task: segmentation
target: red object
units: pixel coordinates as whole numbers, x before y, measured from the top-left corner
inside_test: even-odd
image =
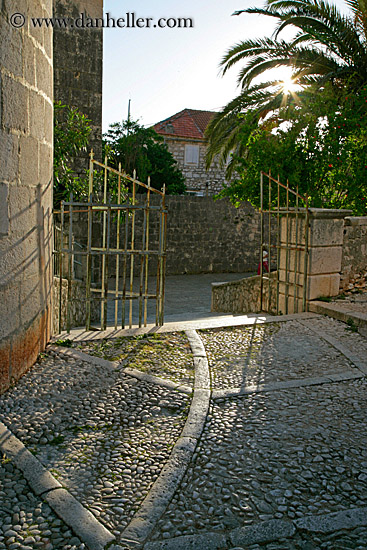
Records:
[[[263,273],[265,270],[268,274],[269,272],[268,260],[264,260],[266,261],[263,261]],[[260,275],[261,273],[261,263],[259,262],[257,274]]]

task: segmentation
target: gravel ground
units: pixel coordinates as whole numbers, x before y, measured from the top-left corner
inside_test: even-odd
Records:
[[[189,404],[189,397],[176,391],[169,391],[159,386],[140,381],[124,374],[122,370],[96,366],[52,352],[48,353],[13,389],[2,396],[0,403],[0,413],[4,423],[39,459],[61,483],[109,529],[118,537],[121,533],[156,479],[183,427]]]
[[[187,386],[193,386],[194,373],[193,359],[189,343],[184,332],[147,335],[137,337],[112,339],[95,342],[89,342],[74,344],[76,348],[86,353],[112,361],[119,361],[122,367],[134,368],[148,374],[162,377]]]
[[[221,399],[211,405],[211,409],[202,439],[183,481],[180,491],[159,523],[156,538],[198,533],[203,530],[221,530],[272,519],[294,519],[308,515],[323,514],[367,505],[367,427],[365,421],[367,402],[367,380],[356,381],[250,395],[245,398]]]
[[[236,328],[216,329],[200,331],[207,353],[211,372],[213,389],[225,389],[233,387],[255,386],[269,382],[291,380],[334,373],[343,372],[348,369],[356,371],[352,363],[345,358],[342,354],[325,341],[315,338],[315,333],[295,321],[291,321],[284,323],[277,323]]]

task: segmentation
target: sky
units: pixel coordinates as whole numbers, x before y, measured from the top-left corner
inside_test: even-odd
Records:
[[[263,7],[264,0],[186,0],[182,2],[171,0],[104,0],[104,12],[115,19],[124,18],[127,22],[127,13],[135,13],[135,18],[154,18],[149,28],[104,28],[103,102],[103,131],[107,131],[109,124],[127,119],[129,99],[131,118],[146,126],[150,126],[186,108],[218,111],[239,93],[236,81],[240,66],[234,67],[222,77],[219,73],[219,64],[225,52],[235,44],[247,39],[271,36],[275,24],[269,17],[252,14],[231,15],[234,11],[254,7]],[[153,28],[159,18],[192,18],[193,28]],[[335,4],[342,10],[346,12],[345,1],[335,0]]]

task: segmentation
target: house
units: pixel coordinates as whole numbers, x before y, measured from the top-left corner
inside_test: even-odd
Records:
[[[204,135],[207,126],[214,116],[216,112],[190,109],[187,108],[162,121],[155,124],[153,128],[157,133],[164,137],[164,140],[173,156],[176,160],[185,178],[188,192],[199,195],[213,195],[221,190],[225,181],[225,167],[221,168],[215,159],[207,171],[205,165],[206,143]]]

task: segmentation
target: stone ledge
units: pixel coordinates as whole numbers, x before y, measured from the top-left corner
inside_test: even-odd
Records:
[[[366,226],[367,224],[367,216],[361,217],[357,217],[347,216],[345,219],[345,225],[348,226]]]
[[[319,301],[315,300],[308,303],[308,311],[317,314],[326,315],[335,319],[346,323],[351,320],[358,326],[358,330],[362,335],[367,329],[367,314],[365,314],[351,310],[346,310],[344,304],[339,306],[338,304],[326,303]]]

